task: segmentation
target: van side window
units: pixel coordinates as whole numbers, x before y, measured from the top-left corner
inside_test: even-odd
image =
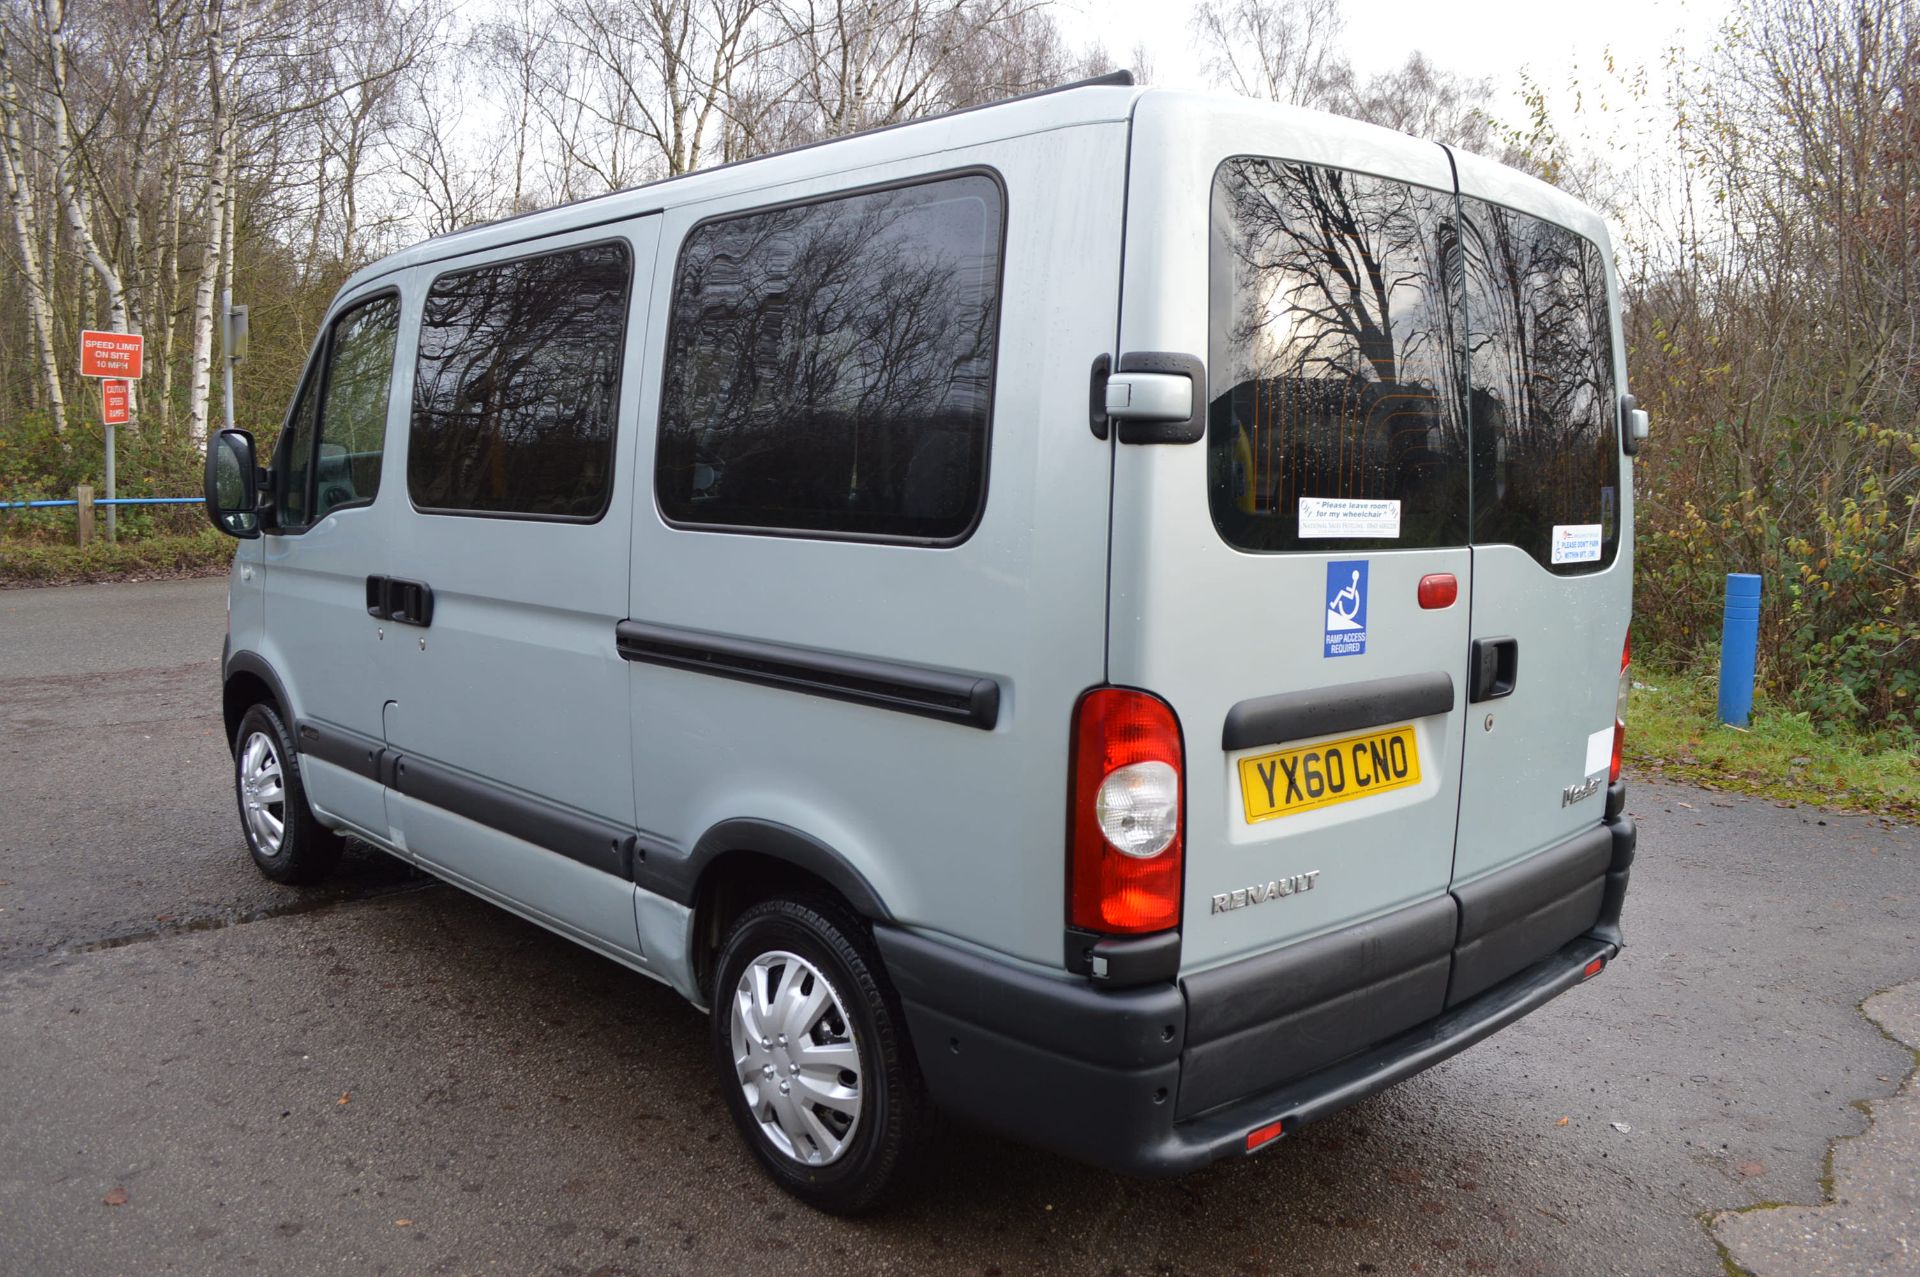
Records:
[[[1251,551],[1418,548],[1464,545],[1468,534],[1466,430],[1457,395],[1447,266],[1453,254],[1453,193],[1306,164],[1261,158],[1235,158],[1219,166],[1213,188],[1210,340],[1209,489],[1213,519],[1228,543]],[[1398,520],[1397,536],[1379,533],[1385,515]]]
[[[305,528],[310,523],[308,494],[320,387],[324,379],[324,352],[308,376],[279,439],[273,473],[275,492],[273,523],[281,529]]]
[[[983,509],[1000,284],[1002,195],[995,179],[970,174],[727,217],[695,227],[681,250],[672,301],[655,480],[659,504],[668,520],[686,524],[869,538],[950,541],[966,536]]]
[[[316,521],[340,506],[369,503],[377,495],[381,474],[399,306],[398,298],[387,294],[349,312],[333,325],[324,393],[320,409],[315,466],[313,516]]]
[[[354,306],[336,318],[323,337],[321,347],[281,437],[276,473],[276,524],[284,530],[305,528],[340,506],[369,503],[378,492],[399,305],[397,297],[388,294]]]
[[[436,279],[425,301],[415,379],[407,471],[409,492],[415,506],[428,513],[468,513],[592,521],[605,512],[611,492],[618,399],[632,266],[625,242],[611,241],[451,272]]]
[[[1598,570],[1613,561],[1619,538],[1618,411],[1605,264],[1599,249],[1575,232],[1528,215],[1469,198],[1463,200],[1466,300],[1473,444],[1474,542],[1518,545],[1551,571],[1565,573]]]

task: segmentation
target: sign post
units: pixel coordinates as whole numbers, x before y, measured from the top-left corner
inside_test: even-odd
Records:
[[[137,334],[84,330],[81,334],[80,372],[82,376],[106,379],[103,389],[103,409],[106,499],[110,502],[116,498],[116,447],[115,426],[126,421],[129,396],[128,382],[140,379],[143,372],[143,337]],[[109,542],[117,538],[117,506],[109,503],[106,508],[106,532]],[[108,387],[116,383],[120,388],[120,415],[116,421],[110,406],[112,395]]]
[[[233,381],[235,364],[246,356],[249,333],[248,307],[233,305],[231,288],[222,291],[223,321],[222,328],[223,366],[223,405],[225,426],[230,429],[235,427]]]

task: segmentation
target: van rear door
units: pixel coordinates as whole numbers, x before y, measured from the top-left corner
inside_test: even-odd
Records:
[[[1591,925],[1604,858],[1594,839],[1575,837],[1599,827],[1609,772],[1622,656],[1631,604],[1631,491],[1620,443],[1619,394],[1625,377],[1606,230],[1598,216],[1551,188],[1474,156],[1460,155],[1459,164],[1468,394],[1473,443],[1472,662],[1489,666],[1471,675],[1454,884],[1469,914],[1484,884],[1504,868],[1544,851],[1522,894],[1542,939],[1484,970],[1475,965],[1469,918],[1453,998],[1457,1001],[1537,956],[1533,949]]]
[[[1347,988],[1374,987],[1362,1028],[1373,1038],[1439,1013],[1455,926],[1451,898],[1471,597],[1467,427],[1457,393],[1448,270],[1455,200],[1451,170],[1442,148],[1324,116],[1247,103],[1148,94],[1136,109],[1118,368],[1166,353],[1203,357],[1204,439],[1188,444],[1130,442],[1126,423],[1116,431],[1109,679],[1165,696],[1180,719],[1185,745],[1186,856],[1181,955],[1190,990],[1211,966],[1363,923],[1352,953],[1327,958]],[[1349,1028],[1313,1023],[1288,1048],[1302,1069],[1351,1048]],[[1270,1014],[1326,972],[1275,972],[1258,995]],[[1183,1081],[1182,1111],[1207,1103],[1204,1068]]]

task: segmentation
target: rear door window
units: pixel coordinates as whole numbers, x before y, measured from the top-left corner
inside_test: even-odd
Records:
[[[1446,285],[1454,206],[1453,193],[1314,165],[1261,158],[1235,158],[1219,167],[1212,194],[1209,479],[1212,518],[1228,543],[1252,551],[1419,548],[1464,545],[1468,536],[1466,430],[1455,388],[1453,302]]]
[[[1467,197],[1462,201],[1469,389],[1473,436],[1474,543],[1517,545],[1555,573],[1568,574],[1604,568],[1618,552],[1618,413],[1605,262],[1596,246],[1573,231],[1512,210]]]
[[[1438,190],[1304,163],[1245,157],[1224,162],[1214,183],[1211,258],[1209,485],[1213,520],[1228,543],[1250,551],[1422,548],[1512,543],[1559,575],[1597,570],[1613,562],[1619,539],[1618,413],[1605,260],[1596,246],[1575,232],[1529,215]]]

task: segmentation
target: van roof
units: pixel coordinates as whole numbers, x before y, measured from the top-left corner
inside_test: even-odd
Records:
[[[829,174],[846,174],[903,160],[1066,127],[1128,120],[1143,97],[1173,115],[1227,109],[1252,110],[1301,128],[1328,125],[1394,138],[1397,145],[1420,140],[1374,125],[1304,108],[1216,93],[1144,88],[1133,84],[1131,73],[1123,71],[997,102],[830,139],[496,220],[421,241],[355,271],[335,296],[342,296],[377,278],[424,263],[621,220],[741,191],[768,188]],[[1611,242],[1602,216],[1564,192],[1527,174],[1455,149],[1454,154],[1497,190],[1496,201],[1532,207],[1604,244]]]
[[[1126,120],[1143,89],[1133,85],[1130,72],[1120,72],[1010,99],[825,140],[493,221],[425,240],[361,268],[343,285],[342,294],[372,279],[410,266],[601,223],[624,219],[741,190],[768,187],[830,173],[846,173],[905,159],[1063,127]]]

